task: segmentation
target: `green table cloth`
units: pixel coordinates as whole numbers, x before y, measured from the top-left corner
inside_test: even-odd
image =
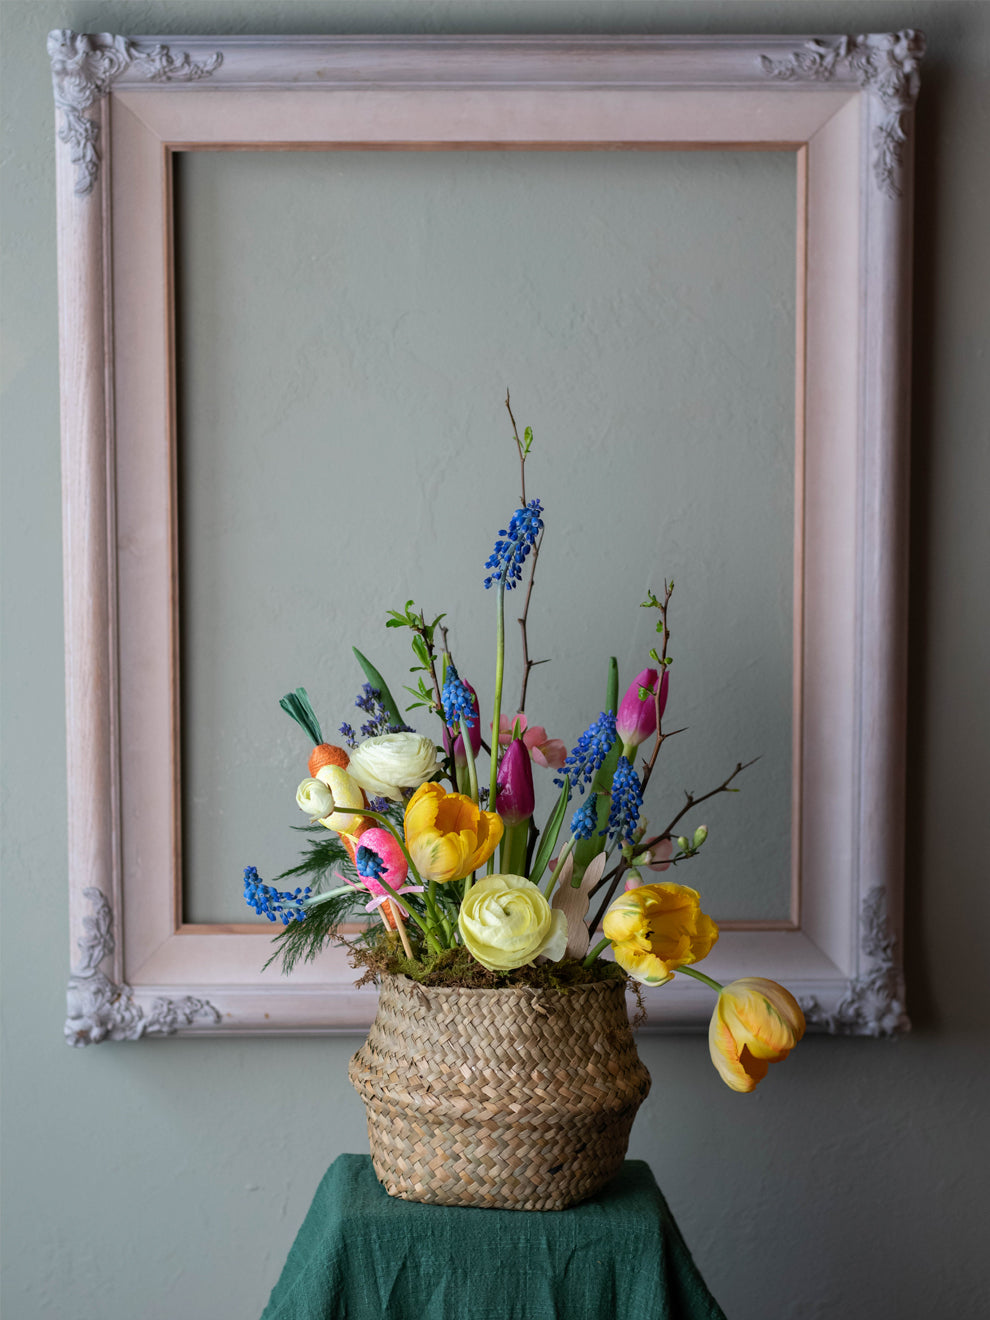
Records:
[[[647,1164],[628,1160],[614,1180],[594,1198],[565,1211],[531,1212],[423,1205],[390,1198],[375,1178],[369,1156],[339,1156],[323,1178],[261,1320],[726,1320],[700,1275]]]

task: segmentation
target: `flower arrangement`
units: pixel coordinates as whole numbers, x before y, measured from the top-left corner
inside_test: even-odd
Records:
[[[717,994],[709,1032],[710,1055],[720,1076],[731,1089],[748,1093],[802,1037],[805,1018],[791,993],[773,981],[751,976],[723,986],[696,969],[720,935],[694,888],[670,881],[645,882],[643,871],[663,872],[698,858],[708,836],[705,824],[681,834],[681,821],[704,801],[733,788],[742,763],[712,791],[688,799],[665,828],[651,835],[643,813],[644,799],[664,741],[671,666],[668,619],[673,581],[641,603],[656,614],[658,641],[620,699],[617,663],[611,660],[605,704],[570,750],[524,714],[530,671],[526,623],[544,531],[544,504],[526,496],[526,464],[533,442],[531,427],[519,434],[508,395],[505,399],[519,460],[521,499],[485,565],[484,588],[494,594],[496,619],[492,713],[486,742],[477,691],[458,672],[444,613],[431,620],[412,601],[388,614],[386,628],[409,630],[419,678],[405,713],[418,709],[440,721],[439,740],[412,730],[378,669],[354,648],[366,681],[355,704],[367,718],[357,734],[348,722],[339,727],[344,746],[327,742],[304,687],[283,697],[280,704],[314,744],[295,800],[310,820],[311,837],[305,858],[277,880],[307,880],[292,890],[263,882],[253,866],[244,871],[245,900],[256,912],[282,925],[274,953],[287,973],[331,942],[343,940],[367,974],[400,973],[424,985],[567,987],[618,978],[658,987],[679,974],[697,978]],[[506,593],[524,586],[521,697],[515,714],[503,710]],[[534,774],[555,771],[556,803],[540,830],[535,824]],[[347,938],[357,900],[372,919],[356,937]],[[487,783],[479,782],[481,756],[487,756]]]

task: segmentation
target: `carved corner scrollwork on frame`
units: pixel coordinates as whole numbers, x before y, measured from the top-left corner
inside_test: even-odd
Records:
[[[761,54],[760,65],[767,77],[788,81],[830,81],[843,63],[855,74],[858,84],[878,99],[884,111],[883,118],[874,130],[874,177],[881,191],[893,199],[901,195],[899,177],[907,135],[906,116],[914,107],[920,84],[919,65],[925,50],[925,37],[917,31],[907,29],[891,33],[847,36],[831,41],[816,39],[809,41],[786,59],[776,60]]]
[[[99,124],[83,113],[109,92],[112,83],[130,68],[135,69],[150,81],[192,81],[207,77],[221,65],[224,56],[218,50],[201,64],[193,63],[186,52],[175,57],[167,46],[158,45],[146,50],[127,38],[110,34],[81,34],[63,29],[49,33],[47,45],[51,66],[56,109],[62,111],[63,121],[58,130],[58,139],[69,146],[72,162],[78,167],[74,192],[84,196],[92,191],[97,180],[100,160],[98,148]]]
[[[888,920],[886,891],[879,885],[866,894],[861,911],[861,951],[870,962],[868,970],[853,979],[834,1012],[828,1013],[814,996],[800,1001],[808,1024],[822,1027],[831,1034],[848,1035],[893,1036],[910,1030],[910,1022],[905,1011],[902,973],[895,959],[895,939]]]
[[[135,1040],[145,1035],[172,1035],[181,1026],[188,1026],[198,1019],[218,1024],[222,1015],[207,1001],[188,996],[176,1000],[156,998],[147,1012],[135,1002],[132,990],[125,984],[117,985],[99,969],[99,964],[114,952],[113,914],[106,896],[97,887],[87,887],[84,894],[94,911],[83,919],[85,935],[77,942],[82,957],[67,985],[67,1016],[64,1032],[67,1043],[74,1046],[83,1046],[107,1040]]]

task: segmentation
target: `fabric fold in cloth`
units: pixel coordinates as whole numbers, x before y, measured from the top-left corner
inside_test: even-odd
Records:
[[[565,1211],[529,1212],[423,1205],[391,1198],[376,1180],[369,1156],[341,1155],[324,1175],[261,1320],[726,1320],[699,1273],[647,1164],[628,1160],[616,1178],[592,1199]]]

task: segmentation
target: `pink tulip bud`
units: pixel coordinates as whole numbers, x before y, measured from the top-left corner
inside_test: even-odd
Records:
[[[646,669],[640,672],[630,685],[620,704],[616,720],[616,730],[623,743],[625,754],[655,734],[657,725],[655,693],[658,673],[655,669]],[[661,681],[660,694],[660,715],[665,711],[669,674],[665,668]]]
[[[475,690],[470,683],[464,682],[464,686],[470,692],[474,718],[474,722],[469,731],[470,740],[472,751],[475,757],[479,754],[481,746],[481,731],[478,713],[478,702]],[[463,736],[458,734],[454,741],[453,748],[453,759],[456,766],[461,767],[466,766],[467,762]],[[450,752],[450,739],[445,726],[443,734],[443,742],[446,751]]]
[[[529,752],[522,740],[514,740],[503,754],[497,773],[496,788],[496,810],[506,826],[511,827],[520,824],[532,815],[535,807],[535,797],[531,762]]]

